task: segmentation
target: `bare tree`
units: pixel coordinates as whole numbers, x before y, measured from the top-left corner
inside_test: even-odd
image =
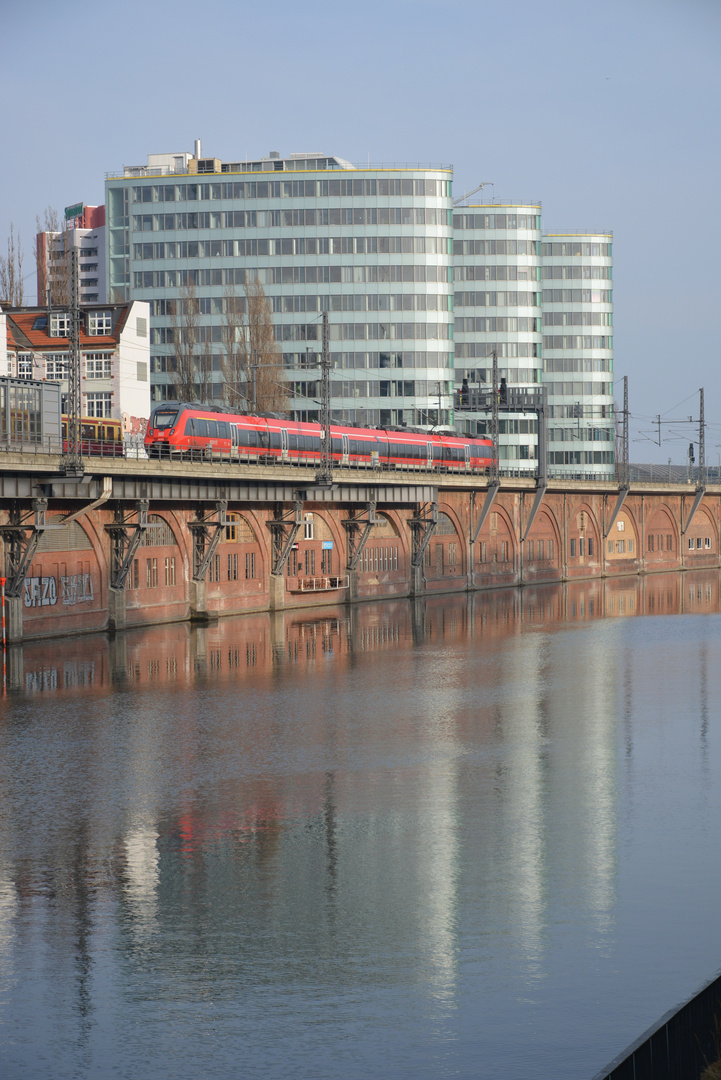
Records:
[[[22,271],[23,263],[23,253],[20,238],[15,236],[13,223],[11,224],[7,247],[7,258],[0,256],[0,297],[16,307],[22,306],[24,298],[24,291]]]
[[[244,297],[238,297],[233,290],[227,290],[224,301],[224,351],[221,364],[226,388],[226,398],[233,407],[238,407],[239,399],[245,399],[247,410],[281,412],[288,409],[288,393],[282,378],[282,359],[275,337],[270,306],[261,283],[256,278],[244,285]]]
[[[45,209],[43,221],[38,214],[36,218],[37,233],[36,256],[38,287],[38,304],[48,303],[54,306],[69,306],[71,302],[71,290],[72,268],[71,256],[72,236],[70,225],[64,218],[61,222],[57,211],[49,206]],[[46,236],[43,244],[41,234]]]
[[[187,283],[181,287],[179,299],[170,303],[174,369],[170,373],[177,400],[189,402],[196,400],[198,393],[197,387],[198,375],[196,364],[199,333],[199,305],[194,284]]]

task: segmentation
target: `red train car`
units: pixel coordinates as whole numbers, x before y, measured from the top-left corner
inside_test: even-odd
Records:
[[[322,430],[320,424],[292,421],[283,417],[239,414],[217,407],[168,402],[156,407],[151,414],[144,444],[149,457],[166,458],[181,456],[267,462],[276,460],[312,465],[320,460]],[[443,469],[458,471],[486,471],[492,466],[492,444],[490,440],[443,433],[434,434],[418,428],[363,428],[334,423],[331,428],[332,459],[335,465]]]

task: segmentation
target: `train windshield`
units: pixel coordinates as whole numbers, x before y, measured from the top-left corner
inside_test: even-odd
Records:
[[[178,411],[169,409],[161,409],[154,412],[153,423],[154,428],[163,429],[173,427],[178,415]]]

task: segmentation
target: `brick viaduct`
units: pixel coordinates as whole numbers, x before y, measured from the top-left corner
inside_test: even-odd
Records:
[[[540,489],[532,478],[503,478],[496,488],[484,478],[465,474],[362,472],[337,469],[331,488],[317,487],[313,471],[288,465],[238,465],[87,459],[84,476],[64,476],[58,457],[3,454],[0,487],[1,574],[6,580],[6,633],[10,641],[285,608],[433,594],[721,566],[721,486],[633,483],[627,487],[604,481],[552,481]]]

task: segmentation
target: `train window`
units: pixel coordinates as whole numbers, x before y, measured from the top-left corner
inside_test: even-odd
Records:
[[[281,439],[280,432],[271,432],[269,446],[274,449],[280,449],[281,445]]]
[[[212,420],[206,420],[207,428],[207,433],[208,437],[213,438],[218,438],[218,425],[216,421]]]
[[[335,454],[341,454],[341,440],[338,438],[331,438],[331,452]]]
[[[229,423],[224,421],[217,421],[218,433],[218,438],[228,439],[230,436],[230,430]]]
[[[153,415],[152,426],[159,429],[169,428],[174,426],[179,412],[176,410],[158,409]],[[187,425],[186,432],[187,434]]]
[[[191,434],[197,437],[206,437],[208,434],[208,425],[206,420],[201,418],[193,418],[190,423],[191,429]]]
[[[94,425],[86,424],[81,424],[81,438],[86,439],[92,439],[97,437],[96,429]]]

